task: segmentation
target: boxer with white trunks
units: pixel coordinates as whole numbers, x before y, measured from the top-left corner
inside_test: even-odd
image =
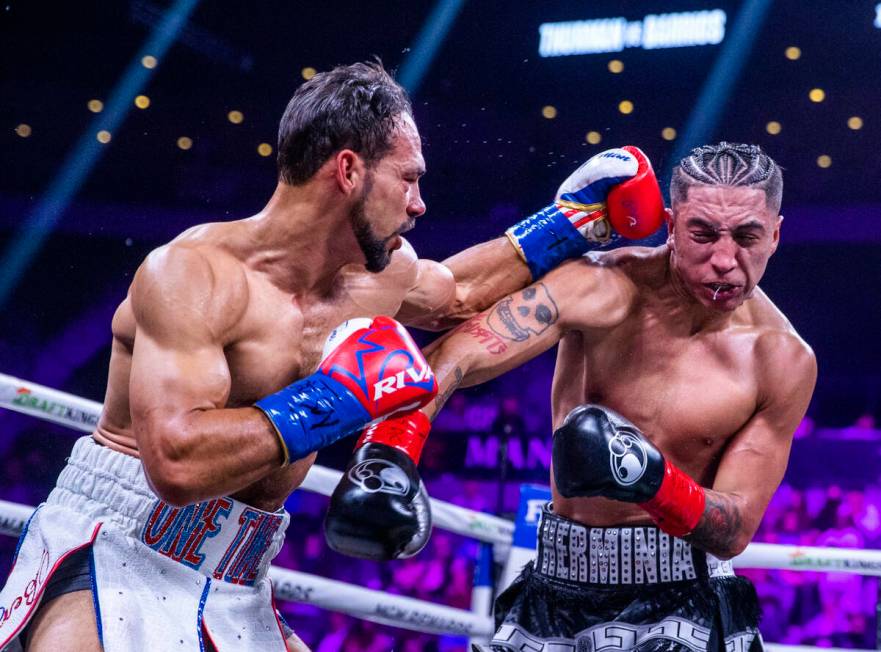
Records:
[[[552,393],[554,435],[551,479],[553,499],[539,528],[538,557],[496,601],[497,633],[486,649],[496,652],[519,650],[761,650],[755,589],[724,562],[745,549],[785,471],[792,437],[807,408],[816,379],[815,355],[758,285],[780,238],[782,171],[758,146],[724,143],[695,149],[673,170],[668,243],[656,248],[626,247],[568,262],[434,342],[426,351],[445,398],[456,385],[467,386],[493,378],[559,343]],[[431,417],[443,403],[439,397],[427,410]]]
[[[59,650],[200,650],[305,649],[276,616],[266,571],[281,545],[289,518],[281,505],[302,481],[319,448],[389,417],[424,405],[437,392],[434,376],[404,328],[387,314],[413,326],[438,329],[465,319],[530,281],[534,271],[505,237],[473,247],[441,263],[420,259],[401,236],[425,210],[418,183],[425,167],[407,93],[376,63],[342,66],[315,76],[296,91],[282,118],[279,132],[278,185],[264,210],[248,219],[196,226],[147,256],[112,321],[113,342],[104,410],[94,434],[79,441],[48,500],[38,508],[22,535],[12,570],[0,597],[0,649]],[[610,239],[609,222],[631,225],[630,213],[609,217],[599,208],[576,224],[556,202],[531,223],[535,248],[526,260],[542,260],[539,273]],[[412,454],[424,431],[393,438],[373,428],[371,451],[408,480],[409,488],[399,499],[405,522],[382,541],[385,556],[413,555],[424,543],[430,524],[421,483],[396,446]],[[636,153],[593,158],[568,178],[565,192],[603,200],[613,187],[623,190],[619,210],[626,212],[630,194],[651,195],[653,176],[637,177]],[[379,513],[373,523],[386,533]]]

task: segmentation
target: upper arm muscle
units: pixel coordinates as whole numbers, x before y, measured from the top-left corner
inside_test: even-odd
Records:
[[[782,480],[787,464],[793,434],[805,413],[812,394],[816,376],[816,363],[812,352],[802,341],[790,334],[773,333],[760,337],[756,345],[755,357],[759,379],[760,402],[756,413],[730,441],[718,469],[713,487],[717,491],[738,495],[745,501],[744,521],[755,531],[774,492]]]
[[[230,376],[223,350],[224,337],[240,315],[240,308],[246,292],[226,270],[220,269],[199,252],[187,247],[168,246],[150,255],[136,275],[131,294],[132,307],[137,325],[130,380],[130,400],[134,430],[141,446],[143,436],[155,427],[168,427],[190,411],[224,406],[230,390]]]

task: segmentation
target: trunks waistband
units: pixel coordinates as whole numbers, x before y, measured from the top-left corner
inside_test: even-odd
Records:
[[[290,516],[283,510],[272,513],[259,510],[227,496],[182,507],[174,507],[159,499],[150,489],[139,460],[98,444],[89,436],[78,440],[46,504],[61,505],[76,512],[107,522],[155,552],[217,580],[250,586],[262,580],[283,542]]]
[[[588,586],[631,585],[649,585],[735,575],[730,562],[720,560],[653,526],[590,527],[554,514],[549,503],[544,508],[538,534],[536,565],[537,572],[548,577]]]

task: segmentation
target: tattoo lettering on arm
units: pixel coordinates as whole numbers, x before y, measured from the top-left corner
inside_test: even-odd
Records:
[[[706,490],[705,495],[706,502],[703,516],[692,533],[684,538],[693,545],[712,554],[722,555],[737,549],[737,542],[743,535],[742,529],[743,523],[740,507],[734,497],[716,491]]]
[[[487,352],[493,355],[498,355],[504,353],[508,348],[503,340],[489,329],[480,324],[478,320],[473,319],[466,322],[459,327],[462,332],[470,335],[479,341],[484,347]]]
[[[492,331],[504,339],[521,343],[534,335],[539,335],[559,319],[559,311],[545,284],[539,282],[501,300],[488,315],[487,322]]]

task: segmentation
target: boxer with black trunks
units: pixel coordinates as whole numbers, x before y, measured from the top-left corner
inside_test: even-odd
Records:
[[[282,625],[273,608],[267,569],[282,543],[288,519],[281,504],[302,481],[318,449],[371,424],[369,450],[408,485],[390,512],[370,514],[385,557],[413,554],[425,543],[430,524],[424,493],[413,463],[428,424],[403,434],[380,427],[386,417],[424,405],[437,392],[434,376],[404,328],[387,314],[414,326],[436,329],[461,321],[531,281],[531,271],[505,237],[477,245],[441,263],[420,259],[401,236],[425,210],[418,185],[425,165],[407,93],[377,63],[342,66],[315,76],[296,91],[280,121],[277,189],[263,210],[249,219],[196,226],[147,256],[112,321],[113,342],[104,410],[94,435],[80,439],[48,500],[35,511],[22,535],[9,579],[0,595],[0,648],[39,650],[108,650],[305,649],[300,640]],[[609,222],[630,226],[629,214],[615,218],[598,209],[575,225],[555,202],[530,223],[536,237],[552,228],[554,242],[568,243],[543,256],[547,268],[610,240]],[[594,157],[564,183],[567,194],[591,193],[599,202],[614,188],[624,195],[620,210],[654,178],[637,174],[637,152]],[[357,529],[336,540],[341,547],[356,545]],[[398,518],[392,533],[384,518]]]
[[[525,290],[518,291],[432,344],[425,352],[438,378],[442,398],[456,387],[484,382],[560,343],[552,391],[553,416],[552,501],[543,514],[536,558],[496,601],[497,634],[485,649],[497,652],[516,650],[760,650],[759,608],[752,584],[734,575],[727,560],[745,550],[786,468],[793,433],[807,409],[816,379],[816,360],[810,348],[757,285],[780,238],[781,168],[757,146],[724,143],[694,149],[673,171],[667,244],[656,248],[626,247],[565,263]],[[439,397],[426,411],[432,417],[442,405]]]

